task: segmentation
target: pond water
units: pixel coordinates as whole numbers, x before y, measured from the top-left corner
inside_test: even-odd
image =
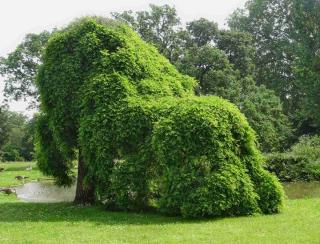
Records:
[[[44,202],[48,203],[57,202],[70,202],[74,200],[76,188],[76,185],[72,185],[71,187],[59,187],[55,185],[52,181],[44,181],[40,182],[31,182],[27,183],[22,186],[15,188],[17,196],[20,200],[28,202]]]
[[[17,197],[23,201],[30,202],[70,202],[74,200],[76,188],[76,184],[70,187],[59,187],[54,185],[52,181],[44,181],[40,182],[31,182],[27,183],[20,187],[16,188]],[[291,183],[284,183],[284,188],[287,195],[289,199],[310,198],[315,198],[320,197],[320,182],[293,182]]]
[[[292,182],[288,183],[283,183],[284,189],[286,194],[289,199],[293,199],[310,198],[319,198],[320,196],[320,182]]]

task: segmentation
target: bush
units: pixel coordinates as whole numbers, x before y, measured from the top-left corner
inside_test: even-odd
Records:
[[[19,150],[8,143],[3,146],[1,152],[1,160],[5,162],[8,161],[23,161],[23,159],[20,155]]]
[[[102,200],[108,208],[139,211],[154,207],[168,214],[181,215],[185,217],[204,217],[234,215],[246,215],[259,212],[274,213],[280,210],[283,196],[282,189],[275,179],[262,168],[260,153],[256,149],[254,133],[244,117],[234,105],[220,98],[214,97],[198,97],[194,95],[195,80],[178,72],[155,48],[145,43],[128,27],[117,23],[95,18],[85,18],[58,32],[50,39],[44,55],[44,62],[39,72],[38,81],[43,105],[46,109],[39,135],[40,159],[43,155],[43,170],[60,178],[59,167],[63,169],[63,176],[68,175],[68,163],[73,156],[71,152],[78,148],[83,156],[86,168],[85,184],[94,186],[97,198]],[[58,164],[53,160],[56,156]]]
[[[276,174],[281,181],[303,181],[320,180],[320,136],[314,136],[313,137],[307,136],[302,136],[297,144],[293,145],[289,151],[285,153],[275,153],[267,155],[267,161],[266,166],[268,170]]]
[[[251,130],[231,105],[221,100],[214,98],[199,98],[192,101],[179,104],[170,114],[157,122],[153,134],[153,145],[163,167],[162,185],[160,203],[160,209],[169,214],[181,215],[189,217],[198,217],[253,214],[259,210],[257,201],[258,196],[254,190],[254,186],[241,159],[241,153],[238,149],[238,140],[250,135]]]
[[[292,128],[288,118],[283,111],[282,105],[279,98],[275,95],[273,91],[268,89],[263,86],[259,86],[252,89],[239,104],[239,106],[247,118],[250,124],[257,134],[257,138],[259,143],[259,147],[264,153],[268,153],[280,151],[282,152],[288,148],[288,142],[292,137]]]

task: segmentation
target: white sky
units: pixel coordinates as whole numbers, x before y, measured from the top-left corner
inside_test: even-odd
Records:
[[[110,12],[120,12],[126,10],[140,11],[148,9],[148,5],[152,3],[158,5],[168,4],[177,8],[178,15],[183,23],[202,17],[212,20],[219,23],[220,27],[224,26],[227,17],[237,8],[243,6],[246,0],[152,0],[136,0],[134,1],[124,0],[39,0],[2,0],[0,6],[0,56],[3,56],[12,51],[22,40],[26,33],[38,33],[44,30],[50,30],[55,27],[60,27],[66,24],[75,18],[87,15],[96,15],[109,16]],[[26,111],[26,104],[23,102],[10,102],[10,110],[17,111],[30,115],[33,111]],[[0,76],[0,103],[3,98],[2,89],[3,91],[3,81]]]

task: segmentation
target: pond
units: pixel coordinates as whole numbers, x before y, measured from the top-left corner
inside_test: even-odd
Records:
[[[320,182],[292,182],[288,183],[283,183],[284,189],[286,194],[289,199],[293,199],[310,198],[319,198],[320,196]]]
[[[55,185],[52,181],[44,181],[40,182],[31,182],[27,183],[22,186],[15,188],[17,196],[20,200],[28,202],[44,202],[48,203],[57,202],[70,202],[74,200],[76,188],[76,185],[72,185],[71,187],[59,187]]]
[[[16,188],[17,197],[23,201],[30,202],[70,202],[74,200],[76,188],[76,185],[72,185],[71,187],[59,187],[54,185],[52,181],[43,181],[41,182],[31,182],[27,183],[20,187]],[[320,197],[320,182],[292,182],[290,183],[284,183],[284,188],[287,195],[289,199],[310,198],[316,198]]]

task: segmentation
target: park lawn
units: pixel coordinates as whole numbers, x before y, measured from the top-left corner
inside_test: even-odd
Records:
[[[41,173],[37,168],[37,166],[35,162],[10,162],[6,163],[0,163],[0,168],[6,169],[2,172],[0,172],[0,187],[5,187],[21,185],[23,181],[19,181],[14,178],[17,176],[22,176],[29,177],[29,178],[25,180],[25,183],[26,182],[39,179],[44,177]],[[31,166],[32,170],[27,171],[26,168],[28,167]]]
[[[276,215],[230,218],[206,220],[184,220],[179,218],[169,217],[153,214],[143,214],[105,211],[101,206],[94,206],[88,207],[75,206],[70,203],[49,204],[37,203],[24,203],[19,201],[13,196],[7,196],[1,193],[0,198],[0,243],[274,243],[320,243],[320,199],[287,200],[284,210],[281,214]],[[0,178],[9,177],[0,172]],[[6,180],[2,179],[0,182],[10,182],[10,179]],[[15,167],[13,163],[10,167]]]

